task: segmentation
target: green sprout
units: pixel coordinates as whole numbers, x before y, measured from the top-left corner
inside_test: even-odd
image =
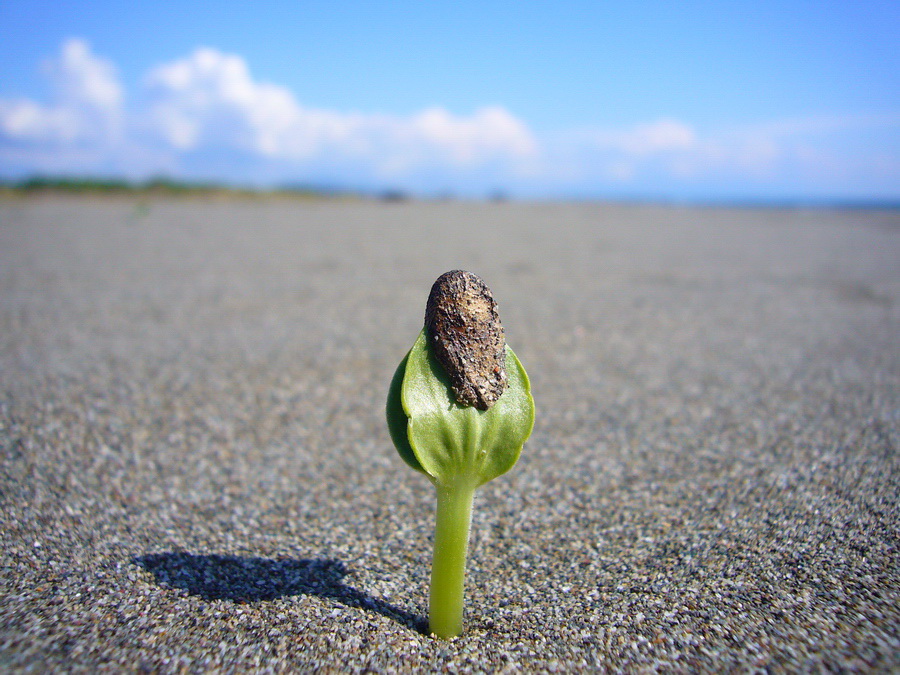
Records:
[[[527,374],[515,354],[506,344],[493,297],[484,282],[474,274],[457,270],[441,275],[435,283],[427,302],[425,326],[394,374],[387,403],[387,419],[391,437],[402,459],[412,468],[427,475],[437,490],[436,525],[429,606],[429,631],[437,636],[448,639],[462,633],[465,569],[474,490],[513,468],[534,425],[534,405]]]

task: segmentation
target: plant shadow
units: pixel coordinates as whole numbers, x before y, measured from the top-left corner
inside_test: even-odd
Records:
[[[345,606],[378,613],[423,634],[427,634],[427,620],[421,617],[342,583],[348,571],[344,563],[333,559],[270,559],[255,557],[220,555],[201,555],[184,552],[164,552],[135,557],[132,562],[151,573],[160,585],[184,590],[189,594],[207,600],[228,600],[238,603],[252,603],[299,595],[311,595],[336,601]]]

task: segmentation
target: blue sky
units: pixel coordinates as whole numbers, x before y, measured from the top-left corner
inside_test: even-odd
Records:
[[[715,199],[900,200],[900,4],[893,2],[573,2],[237,2],[193,3],[158,1],[72,3],[0,0],[0,177],[13,178],[37,172],[142,177],[157,175],[261,185],[296,183],[370,189],[399,188],[423,194],[486,195],[498,190],[520,197]]]

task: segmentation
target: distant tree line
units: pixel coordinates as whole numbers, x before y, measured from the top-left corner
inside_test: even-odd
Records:
[[[120,178],[51,176],[34,176],[16,181],[0,181],[0,189],[9,192],[24,194],[58,193],[71,194],[123,195],[138,194],[175,196],[173,195],[272,195],[326,197],[342,196],[348,194],[337,190],[301,185],[292,185],[269,189],[258,189],[232,186],[213,182],[199,182],[181,181],[165,177],[156,177],[141,181],[132,181]]]
[[[162,176],[136,181],[118,177],[61,176],[35,175],[19,180],[0,180],[0,194],[28,195],[59,194],[94,196],[148,196],[173,197],[178,196],[221,197],[277,197],[323,199],[353,199],[374,200],[386,203],[399,203],[423,199],[443,202],[457,200],[451,191],[429,196],[419,195],[400,188],[390,187],[379,189],[353,189],[325,184],[289,183],[269,188],[244,187],[208,181],[184,181]],[[488,202],[503,203],[510,199],[503,190],[494,190],[484,197]]]

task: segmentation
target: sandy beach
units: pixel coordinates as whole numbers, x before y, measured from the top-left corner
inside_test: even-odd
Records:
[[[900,211],[704,207],[602,204],[238,200],[8,199],[0,201],[0,664],[5,672],[562,672],[897,671],[900,660]],[[509,342],[530,374],[537,410],[535,429],[515,469],[477,491],[469,555],[465,634],[448,643],[426,633],[435,489],[399,459],[385,427],[384,408],[390,377],[422,327],[426,299],[434,278],[451,268],[477,272],[493,290]]]

